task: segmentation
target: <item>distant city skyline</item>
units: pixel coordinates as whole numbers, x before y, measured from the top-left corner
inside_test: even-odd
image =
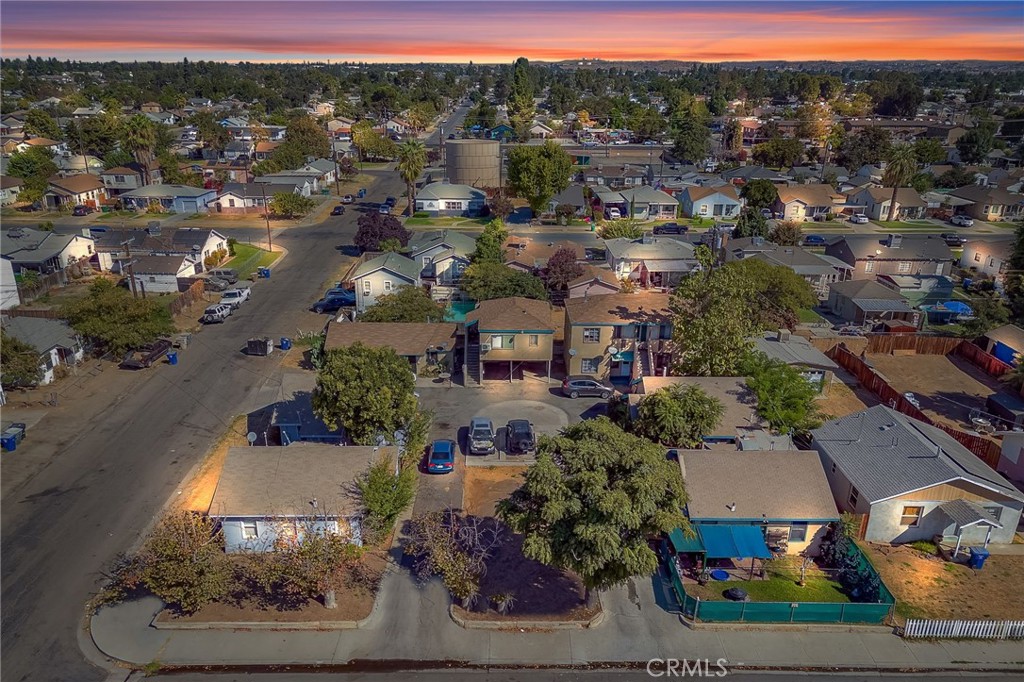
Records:
[[[1024,61],[1024,3],[1018,0],[808,2],[804,1],[718,2],[581,2],[402,1],[350,2],[284,1],[100,0],[3,0],[0,4],[0,52],[4,58],[35,56],[92,61],[208,59],[222,61],[319,61],[508,63],[521,55],[540,62],[572,59],[720,61],[896,60],[907,59]]]

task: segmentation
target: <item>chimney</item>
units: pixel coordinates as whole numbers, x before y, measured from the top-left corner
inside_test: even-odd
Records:
[[[890,248],[900,248],[902,243],[903,236],[899,234],[889,234],[886,241],[886,245]]]
[[[787,329],[779,329],[777,332],[777,341],[785,343],[789,341],[791,337],[791,332]]]

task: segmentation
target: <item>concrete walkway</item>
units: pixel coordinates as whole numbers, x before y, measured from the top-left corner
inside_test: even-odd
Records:
[[[677,616],[658,605],[666,602],[667,586],[660,578],[633,581],[601,596],[607,614],[602,624],[592,629],[531,632],[464,630],[447,616],[448,596],[438,581],[418,586],[404,569],[396,568],[388,572],[373,613],[364,629],[337,631],[171,631],[154,629],[148,625],[161,606],[154,597],[101,610],[90,622],[93,642],[109,657],[140,665],[155,661],[174,666],[303,664],[338,665],[357,660],[449,661],[475,665],[519,664],[528,665],[576,665],[599,662],[645,662],[652,658],[725,658],[729,666],[794,668],[1024,670],[1024,649],[1019,642],[909,642],[876,627],[853,632],[691,630],[680,623]]]

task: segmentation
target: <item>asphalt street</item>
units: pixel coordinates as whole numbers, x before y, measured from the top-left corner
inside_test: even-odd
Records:
[[[79,649],[77,630],[82,626],[83,606],[95,591],[105,566],[139,539],[179,483],[225,429],[232,416],[249,411],[280,357],[250,358],[240,352],[249,336],[293,336],[297,329],[316,329],[325,319],[305,310],[320,295],[319,284],[342,263],[339,245],[352,243],[358,210],[318,225],[281,231],[274,240],[290,252],[268,279],[253,285],[253,298],[225,323],[202,330],[174,367],[163,364],[142,372],[117,406],[90,422],[52,453],[52,462],[21,481],[9,480],[7,463],[21,453],[5,454],[1,471],[5,477],[2,505],[2,669],[4,681],[64,680],[74,682],[105,679],[106,673],[86,662]],[[370,202],[401,191],[402,183],[394,173],[387,173],[371,187]],[[23,447],[25,453],[32,453],[31,432]]]
[[[453,112],[441,125],[426,138],[424,142],[427,146],[436,147],[442,140],[446,140],[448,135],[453,133],[456,127],[460,126],[463,122],[470,108],[468,105],[459,105]]]

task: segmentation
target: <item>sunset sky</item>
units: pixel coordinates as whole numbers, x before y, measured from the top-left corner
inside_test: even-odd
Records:
[[[182,58],[239,61],[355,60],[385,62],[508,62],[521,55],[537,61],[594,57],[611,60],[677,59],[702,61],[904,59],[961,59],[1024,60],[1024,1],[886,2],[863,0],[852,2],[784,1],[649,2],[633,0],[545,2],[485,0],[437,2],[370,2],[250,0],[123,0],[51,2],[46,0],[1,0],[0,5],[0,52],[5,57],[41,56],[87,60],[178,60]]]

